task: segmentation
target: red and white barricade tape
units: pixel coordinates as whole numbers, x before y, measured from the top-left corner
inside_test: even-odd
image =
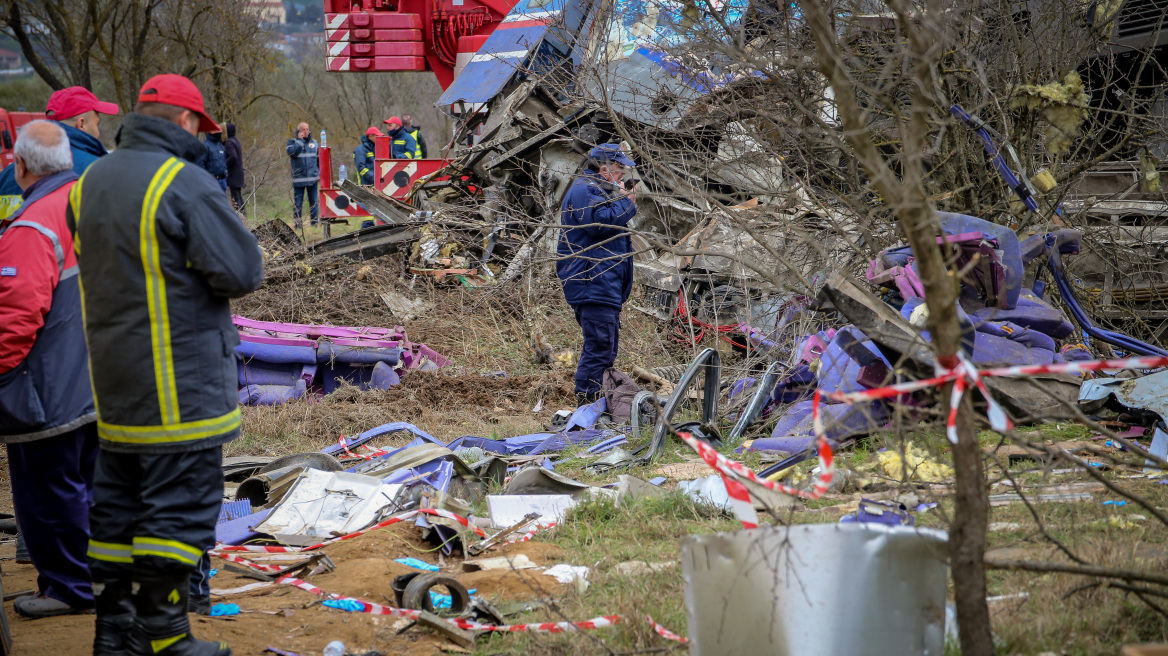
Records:
[[[698,440],[688,433],[680,432],[679,437],[698,453],[706,463],[722,475],[735,515],[747,529],[758,528],[758,521],[748,489],[742,481],[746,480],[774,491],[809,499],[818,499],[827,491],[834,476],[834,459],[832,449],[825,436],[821,435],[816,442],[820,469],[820,473],[812,490],[808,491],[791,487],[784,484],[760,478],[746,466],[723,455],[707,444]],[[817,394],[815,404],[819,403]]]
[[[956,425],[957,412],[964,392],[971,386],[980,390],[988,405],[987,414],[991,427],[1000,433],[1013,429],[1013,423],[990,393],[982,379],[990,377],[1018,377],[1058,373],[1081,373],[1089,371],[1160,368],[1168,366],[1168,356],[1147,356],[1122,359],[1075,362],[1047,365],[1012,366],[979,370],[962,354],[953,359],[953,367],[938,366],[938,374],[932,378],[852,393],[835,392],[823,395],[818,389],[813,396],[812,413],[820,471],[812,491],[802,490],[760,478],[751,470],[684,432],[679,433],[680,438],[698,453],[703,460],[722,475],[735,515],[746,529],[758,528],[758,519],[745,480],[771,490],[807,499],[818,499],[828,490],[834,475],[833,453],[824,428],[820,411],[821,401],[825,398],[846,403],[883,399],[938,386],[953,381],[946,432],[951,443],[956,444],[958,440]]]
[[[567,621],[513,625],[495,625],[483,624],[457,618],[446,620],[462,629],[478,631],[560,633],[570,630],[588,630],[613,626],[621,622],[623,618],[617,614],[608,616],[602,616],[579,622],[571,622]]]
[[[658,623],[649,615],[645,615],[647,620],[657,634],[665,639],[685,644],[689,642],[688,638],[683,637],[676,634]]]
[[[529,541],[541,530],[551,530],[556,526],[556,522],[550,522],[546,524],[541,524],[537,523],[525,533],[518,536],[506,540],[505,543],[510,544]]]
[[[215,550],[210,550],[210,555],[217,556],[229,562],[240,564],[262,572],[280,571],[281,567],[276,565],[261,564],[229,553],[221,553]]]
[[[983,379],[993,377],[1021,377],[1045,374],[1079,374],[1090,371],[1134,369],[1150,369],[1168,366],[1168,356],[1146,356],[1112,360],[1081,361],[1047,365],[1010,366],[980,370],[961,354],[955,358],[955,366],[948,368],[938,365],[938,374],[933,378],[920,381],[913,381],[876,389],[850,393],[833,392],[825,396],[830,399],[847,403],[881,399],[927,388],[950,382],[954,383],[950,399],[950,411],[947,419],[946,434],[951,443],[956,444],[958,440],[956,425],[957,410],[965,390],[973,385],[979,389],[987,403],[987,417],[993,429],[1001,433],[1012,429],[1013,425],[1003,409],[991,395],[985,385]],[[818,410],[820,395],[817,391],[812,407],[816,435],[821,438],[825,437]]]

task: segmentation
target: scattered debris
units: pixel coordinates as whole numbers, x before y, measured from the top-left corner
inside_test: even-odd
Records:
[[[538,566],[523,554],[512,555],[463,561],[462,568],[464,572],[485,571],[500,569],[527,569],[536,567]]]
[[[447,359],[425,345],[409,342],[404,329],[399,326],[392,329],[334,327],[255,321],[235,316],[234,321],[240,333],[240,344],[234,348],[238,356],[238,379],[240,403],[247,405],[276,405],[312,394],[329,394],[345,383],[367,389],[386,389],[400,383],[402,373],[409,370],[432,371],[445,365]]]
[[[574,566],[566,564],[560,564],[552,567],[543,572],[544,575],[553,577],[558,581],[565,584],[575,584],[579,593],[583,593],[587,588],[589,584],[587,579],[589,572],[589,568],[585,566]]]
[[[926,482],[942,482],[952,480],[954,473],[952,467],[938,462],[931,458],[912,443],[908,441],[905,445],[903,457],[900,453],[890,449],[877,454],[879,464],[887,476],[897,481],[908,480],[916,480]]]
[[[430,612],[422,611],[417,615],[416,620],[418,624],[431,629],[460,646],[467,649],[473,648],[475,644],[475,634],[471,632],[454,626]]]
[[[638,576],[666,571],[673,569],[678,567],[679,563],[675,562],[654,562],[650,563],[644,561],[635,560],[618,563],[612,570],[620,576]]]

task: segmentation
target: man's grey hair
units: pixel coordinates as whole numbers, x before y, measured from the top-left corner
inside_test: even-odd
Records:
[[[14,156],[22,159],[29,174],[33,176],[42,177],[73,168],[73,164],[69,140],[64,129],[56,121],[42,120],[33,120],[18,131],[18,135],[14,148]]]

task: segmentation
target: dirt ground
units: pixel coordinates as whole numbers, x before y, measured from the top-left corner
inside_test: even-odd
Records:
[[[417,656],[445,653],[452,645],[427,631],[415,628],[398,635],[398,629],[408,623],[400,618],[382,617],[325,608],[313,594],[282,584],[238,594],[212,597],[214,603],[236,603],[242,608],[239,616],[211,618],[191,615],[193,633],[201,639],[226,641],[237,654],[261,654],[269,646],[307,656],[320,653],[331,640],[342,640],[352,655],[376,652]],[[425,547],[412,524],[405,523],[322,549],[337,565],[337,570],[305,579],[327,592],[356,597],[374,603],[393,605],[392,578],[415,570],[392,559],[412,556],[437,564],[433,553],[419,553]],[[9,601],[5,605],[17,653],[23,656],[85,656],[92,653],[93,615],[80,615],[31,621],[16,616]],[[463,572],[457,552],[442,570],[490,601],[499,603],[553,598],[562,594],[565,587],[536,569]],[[5,593],[36,588],[34,567],[13,563],[14,546],[11,542],[0,546]],[[563,550],[547,542],[510,545],[483,555],[523,554],[538,565],[548,566],[562,561]],[[212,560],[219,571],[212,579],[212,590],[229,590],[258,582],[253,579],[227,571],[221,558]]]

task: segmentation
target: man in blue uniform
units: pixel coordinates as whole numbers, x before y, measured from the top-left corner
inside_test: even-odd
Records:
[[[201,167],[214,177],[222,190],[227,191],[227,179],[228,171],[225,145],[222,139],[222,132],[207,133],[204,145],[206,151],[199,163]]]
[[[286,152],[290,159],[293,188],[293,209],[294,227],[302,228],[302,207],[305,196],[307,198],[310,210],[310,221],[315,227],[319,218],[318,202],[319,188],[319,164],[318,143],[311,136],[311,131],[307,123],[301,122],[297,127],[296,137],[287,141]]]
[[[584,342],[575,378],[575,393],[580,404],[589,403],[599,397],[603,372],[614,364],[618,349],[620,311],[631,292],[633,277],[632,245],[627,226],[636,214],[634,191],[625,189],[623,182],[627,170],[636,164],[615,144],[603,144],[591,150],[587,170],[575,181],[563,200],[561,211],[561,230],[558,242],[557,274],[562,284],[566,300],[571,307],[582,330]]]

